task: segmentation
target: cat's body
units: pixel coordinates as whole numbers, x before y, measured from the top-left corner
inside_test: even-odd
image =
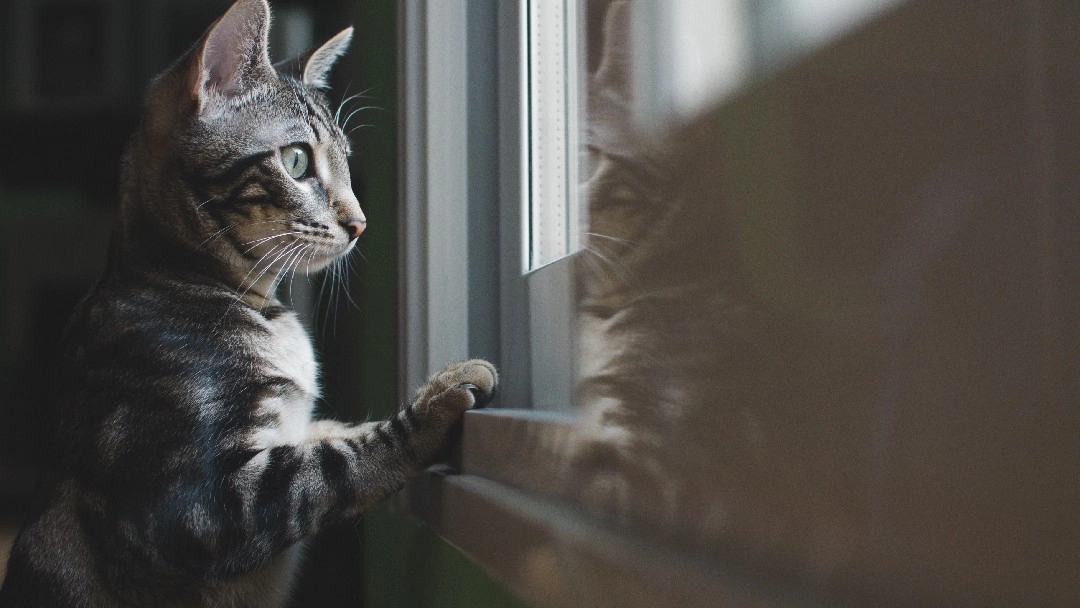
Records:
[[[47,493],[23,527],[13,549],[0,599],[1,606],[277,606],[286,601],[304,540],[327,525],[349,518],[395,491],[437,454],[462,412],[492,394],[496,380],[494,369],[482,360],[454,364],[430,380],[412,404],[387,421],[353,425],[312,419],[318,389],[317,367],[308,337],[294,314],[273,296],[278,282],[292,270],[315,271],[351,250],[365,222],[349,182],[346,141],[319,91],[329,67],[349,42],[350,28],[310,54],[277,68],[270,67],[265,48],[270,12],[264,0],[239,0],[187,54],[151,86],[146,115],[125,156],[120,223],[105,274],[78,308],[64,337],[58,369],[53,459]]]

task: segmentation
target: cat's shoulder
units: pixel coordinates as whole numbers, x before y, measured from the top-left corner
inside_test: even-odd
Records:
[[[270,311],[264,314],[251,308],[234,292],[224,287],[205,282],[189,281],[165,276],[143,275],[106,275],[93,288],[77,308],[69,326],[69,335],[79,341],[93,341],[121,336],[134,337],[141,335],[151,339],[151,345],[170,335],[181,336],[190,342],[239,344],[237,338],[243,336],[255,337],[269,332],[268,319],[283,316],[287,311]]]

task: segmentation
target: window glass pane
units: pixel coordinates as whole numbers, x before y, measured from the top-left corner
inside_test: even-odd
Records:
[[[529,0],[526,20],[527,44],[528,134],[529,182],[525,216],[527,221],[526,272],[564,257],[576,250],[579,242],[579,225],[576,190],[577,178],[578,107],[577,90],[578,69],[577,0]]]
[[[875,16],[901,0],[672,0],[636,3],[631,44],[634,118],[647,132],[680,117],[685,118],[736,91],[754,79],[770,73]],[[610,4],[605,0],[528,0],[524,17],[525,119],[527,169],[524,203],[524,272],[529,272],[580,249],[582,216],[578,199],[579,134],[584,124],[580,82],[586,70],[585,39],[602,30],[603,8]]]

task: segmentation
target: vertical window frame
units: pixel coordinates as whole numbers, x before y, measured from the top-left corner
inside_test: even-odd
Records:
[[[399,151],[402,238],[400,393],[408,396],[427,376],[450,362],[476,356],[494,360],[501,370],[501,384],[496,406],[522,409],[537,408],[570,410],[573,379],[573,328],[572,259],[565,258],[531,269],[530,241],[535,188],[529,73],[529,0],[486,2],[444,1],[401,5],[403,71],[401,97],[402,147]],[[576,153],[567,149],[564,180],[557,186],[565,202],[576,193]],[[570,83],[564,105],[568,128],[577,129],[576,83]],[[494,72],[494,87],[470,87],[470,79]],[[567,213],[567,224],[574,224],[564,243],[577,241],[578,213]],[[495,88],[493,99],[472,99],[480,91]],[[567,0],[565,4],[576,10],[577,0]]]

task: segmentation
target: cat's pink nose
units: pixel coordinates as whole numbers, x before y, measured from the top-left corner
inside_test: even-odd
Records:
[[[342,226],[346,231],[349,236],[350,240],[358,237],[363,232],[366,227],[366,218],[351,217],[341,221]]]

